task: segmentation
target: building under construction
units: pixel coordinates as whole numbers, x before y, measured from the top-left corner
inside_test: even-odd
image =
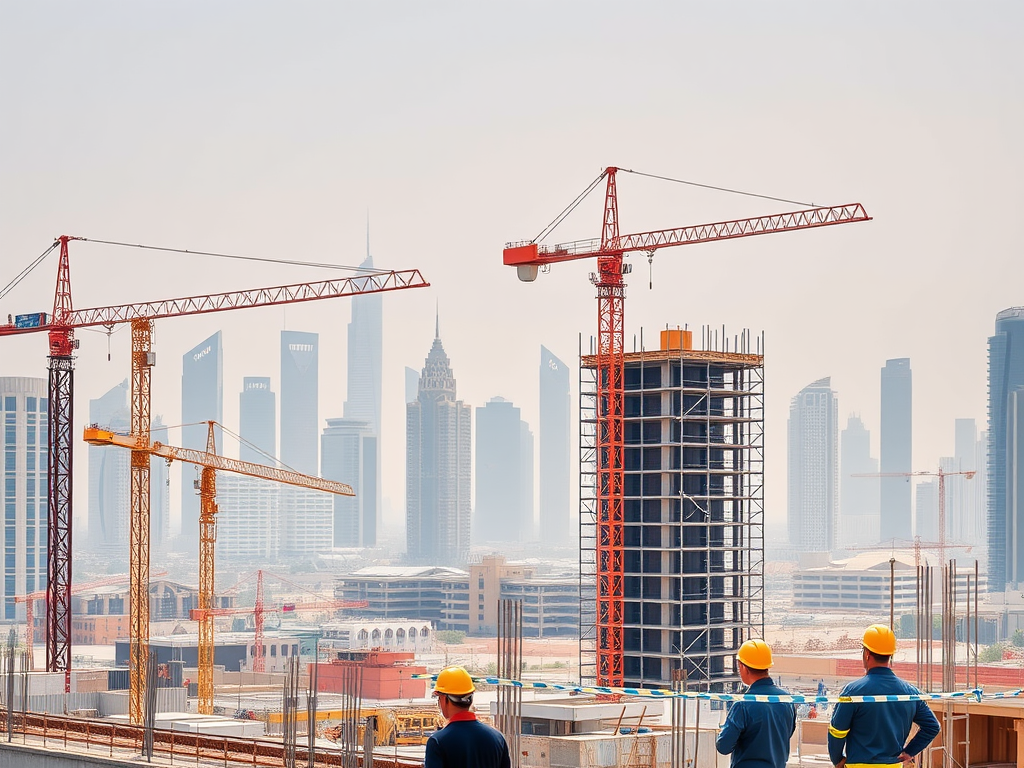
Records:
[[[734,654],[747,637],[763,635],[764,594],[763,589],[763,364],[761,340],[746,333],[727,340],[707,328],[702,333],[703,349],[693,350],[691,331],[664,331],[657,351],[636,351],[624,355],[622,597],[621,653],[624,684],[630,687],[669,687],[675,671],[683,669],[690,688],[717,691],[731,689],[738,680]],[[581,355],[580,381],[581,539],[581,678],[589,683],[597,678],[598,533],[597,464],[597,356]]]

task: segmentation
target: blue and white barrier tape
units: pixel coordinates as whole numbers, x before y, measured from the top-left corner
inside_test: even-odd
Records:
[[[945,700],[973,702],[994,699],[1004,699],[1024,696],[1024,689],[986,694],[980,689],[946,692],[897,695],[823,696],[797,694],[783,695],[737,694],[690,691],[678,692],[667,689],[650,689],[600,686],[582,686],[534,681],[523,681],[494,677],[473,677],[474,683],[502,686],[510,686],[525,689],[544,689],[589,694],[624,695],[653,698],[676,698],[730,702],[750,701],[772,703],[812,704],[905,702]],[[414,674],[412,679],[436,680],[437,674]]]

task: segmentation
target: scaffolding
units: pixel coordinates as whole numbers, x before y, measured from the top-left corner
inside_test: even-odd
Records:
[[[764,433],[763,340],[746,332],[732,337],[706,327],[702,331],[702,349],[642,349],[624,355],[623,669],[626,686],[669,686],[675,669],[684,669],[691,688],[712,691],[732,690],[738,682],[734,655],[744,640],[764,632]],[[580,354],[580,671],[584,685],[597,678],[598,530],[597,475],[597,363],[592,340],[590,354]]]

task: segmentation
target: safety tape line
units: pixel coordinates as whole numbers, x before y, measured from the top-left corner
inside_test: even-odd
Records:
[[[473,682],[501,686],[509,686],[526,689],[544,689],[589,694],[614,694],[653,698],[676,698],[730,702],[748,701],[753,702],[806,704],[844,703],[872,703],[947,700],[973,702],[994,699],[1002,699],[1024,696],[1024,689],[986,694],[980,689],[961,691],[894,695],[826,696],[796,694],[784,695],[738,694],[685,691],[678,692],[667,689],[645,689],[598,686],[582,686],[534,681],[523,681],[494,677],[473,677]],[[412,679],[436,680],[437,674],[413,674]]]

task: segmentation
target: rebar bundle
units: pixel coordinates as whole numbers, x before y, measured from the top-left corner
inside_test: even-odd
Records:
[[[283,700],[283,730],[284,762],[285,768],[296,768],[297,717],[299,682],[299,659],[295,655],[288,658],[285,668],[285,674]]]
[[[500,599],[498,609],[497,636],[497,673],[499,678],[521,680],[523,661],[522,628],[522,600]],[[519,768],[521,763],[520,740],[522,713],[522,697],[521,688],[517,686],[499,686],[498,691],[496,725],[504,736],[509,747],[512,768]]]

